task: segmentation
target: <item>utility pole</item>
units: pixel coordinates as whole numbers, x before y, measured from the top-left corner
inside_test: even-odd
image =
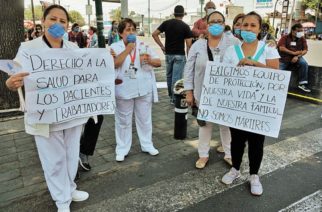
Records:
[[[277,4],[279,1],[280,0],[276,0],[274,8],[274,11],[272,24],[275,30],[274,21],[275,23],[276,13],[276,8]]]
[[[105,48],[105,39],[103,33],[104,26],[103,23],[103,17],[102,4],[102,0],[95,0],[96,16],[97,23],[98,41],[98,47],[101,48]]]
[[[318,1],[317,6],[315,13],[315,35],[317,31],[317,23],[320,9],[321,3],[321,1]]]
[[[35,28],[35,19],[34,6],[33,0],[31,0],[31,5],[32,13],[32,17],[34,26]]]
[[[151,35],[150,26],[150,21],[151,23],[150,16],[150,0],[148,0],[148,35],[150,36]]]
[[[199,0],[200,2],[201,7],[200,10],[201,14],[201,18],[203,18],[203,8],[204,0]]]
[[[121,16],[122,20],[123,18],[127,18],[128,16],[128,0],[121,0]]]
[[[88,5],[86,5],[86,12],[88,16],[88,26],[90,26],[90,17],[92,13],[92,9],[90,4],[90,0],[88,0]]]
[[[294,13],[296,0],[293,0],[293,3],[291,13],[289,18],[288,33],[292,32],[291,31],[292,23],[293,15]]]

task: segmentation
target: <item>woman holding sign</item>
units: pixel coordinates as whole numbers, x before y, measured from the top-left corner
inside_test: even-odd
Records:
[[[88,118],[78,118],[67,122],[56,124],[28,124],[27,116],[28,110],[25,115],[25,128],[27,133],[34,135],[38,152],[44,173],[47,185],[51,195],[56,204],[58,211],[62,211],[66,212],[71,210],[69,208],[71,201],[81,201],[85,200],[90,196],[87,192],[76,190],[76,184],[73,182],[77,172],[81,132],[83,124],[86,123]],[[68,41],[63,40],[63,35],[68,28],[69,16],[65,8],[59,5],[51,5],[44,12],[42,22],[45,30],[44,35],[34,40],[22,43],[19,50],[25,49],[62,48],[78,48],[76,45]],[[6,82],[7,87],[11,90],[15,90],[20,89],[23,84],[23,78],[29,75],[25,72],[12,75]],[[14,61],[22,61],[23,54],[19,51]]]
[[[240,45],[231,46],[226,51],[224,58],[224,62],[228,64],[235,64],[238,66],[252,66],[276,69],[279,69],[279,59],[280,57],[276,49],[265,45],[265,43],[258,40],[260,35],[262,20],[258,14],[254,12],[251,12],[244,16],[241,27],[241,36],[244,42]],[[246,141],[248,141],[248,151],[250,171],[250,178],[251,194],[256,195],[262,195],[263,189],[259,179],[258,173],[261,163],[263,155],[263,145],[266,136],[238,129],[230,128],[232,137],[231,148],[232,160],[233,166],[230,171],[223,176],[222,181],[225,184],[231,184],[236,179],[240,177],[240,169]]]
[[[208,27],[208,39],[200,39],[193,44],[190,50],[184,72],[184,87],[186,91],[186,98],[188,105],[192,106],[195,105],[199,106],[202,87],[206,68],[207,61],[220,62],[227,48],[232,45],[241,43],[238,39],[231,34],[224,33],[225,21],[224,15],[216,10],[208,15],[207,19]],[[212,123],[198,120],[199,128],[199,139],[198,148],[199,158],[196,163],[196,168],[202,169],[206,166],[209,157],[210,143],[212,132]],[[219,125],[220,131],[221,142],[225,153],[224,160],[231,165],[231,160],[230,145],[231,139],[229,127]]]
[[[116,71],[116,84],[115,91],[116,101],[115,120],[116,154],[116,161],[124,161],[125,156],[127,156],[130,150],[132,142],[132,117],[134,111],[137,131],[139,138],[142,151],[150,154],[151,155],[158,155],[159,151],[153,146],[152,139],[152,116],[151,118],[152,104],[153,100],[157,102],[157,94],[155,78],[153,67],[157,67],[161,66],[161,62],[157,54],[155,53],[142,42],[136,41],[136,25],[131,19],[125,18],[119,23],[118,30],[121,38],[121,40],[111,45],[111,49],[113,49],[116,55],[114,59]]]

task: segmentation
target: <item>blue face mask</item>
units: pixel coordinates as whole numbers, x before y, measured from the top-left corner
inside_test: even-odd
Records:
[[[257,35],[255,33],[248,31],[241,31],[241,36],[243,40],[247,43],[251,43],[255,41],[257,39]]]
[[[130,43],[135,43],[136,41],[136,35],[134,34],[129,34],[127,37],[127,42]]]
[[[240,35],[241,34],[241,30],[239,29],[234,29],[234,34],[236,35]]]
[[[56,23],[52,25],[48,28],[48,33],[54,38],[60,38],[65,34],[65,30],[63,26],[60,24]]]
[[[217,36],[223,33],[224,29],[224,26],[223,26],[219,24],[214,24],[208,27],[208,29],[209,33],[213,36]]]

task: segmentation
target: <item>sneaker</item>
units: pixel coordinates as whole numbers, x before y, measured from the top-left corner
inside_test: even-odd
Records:
[[[218,148],[217,146],[216,151],[220,153],[224,153],[224,150],[222,145],[218,146]]]
[[[240,177],[240,171],[238,171],[233,167],[232,167],[229,172],[224,175],[222,179],[222,182],[227,185],[231,184],[234,180]]]
[[[72,194],[72,201],[77,202],[83,201],[87,199],[88,199],[89,195],[87,192],[83,191],[75,190]]]
[[[87,155],[80,153],[79,161],[79,165],[81,166],[84,171],[90,171],[91,169],[91,167],[88,161],[88,155]]]
[[[56,212],[70,212],[70,209],[68,208],[58,208],[58,211]]]
[[[117,154],[116,156],[116,160],[117,162],[121,162],[124,161],[125,157],[124,155]]]
[[[149,154],[151,154],[149,155],[155,156],[159,154],[159,151],[158,150],[154,148],[154,149],[147,151],[142,151]]]
[[[304,91],[305,92],[309,93],[310,92],[312,91],[306,86],[308,85],[303,84],[302,85],[298,85],[298,88]]]
[[[250,181],[251,193],[253,195],[258,196],[262,195],[263,191],[263,188],[258,175],[253,174],[253,175],[250,176],[249,181]]]

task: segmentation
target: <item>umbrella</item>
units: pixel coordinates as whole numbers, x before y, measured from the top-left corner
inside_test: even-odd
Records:
[[[304,22],[306,23],[302,23],[302,26],[305,28],[315,28],[316,27],[314,23],[310,22]]]

